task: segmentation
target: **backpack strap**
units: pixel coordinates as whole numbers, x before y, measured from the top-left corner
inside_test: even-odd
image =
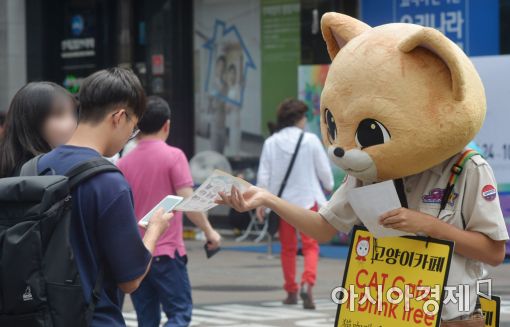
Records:
[[[450,176],[441,201],[441,204],[438,216],[443,209],[445,209],[454,187],[460,175],[461,174],[466,163],[470,158],[476,155],[480,155],[478,152],[472,149],[469,149],[464,151],[456,162],[451,168],[450,172]],[[464,220],[462,224],[465,224]]]
[[[20,176],[37,176],[39,175],[37,165],[39,160],[43,155],[44,154],[39,154],[25,163],[22,167],[20,172]]]
[[[84,162],[74,167],[68,172],[65,174],[69,180],[69,186],[70,190],[74,189],[76,186],[92,177],[104,172],[117,172],[122,174],[120,170],[111,162],[101,157],[99,157]],[[104,275],[104,266],[101,262],[99,266],[98,276],[92,291],[91,300],[87,309],[86,314],[87,325],[90,326],[92,322],[93,317],[96,306],[100,299],[103,285]]]
[[[70,190],[74,189],[76,186],[92,177],[104,172],[117,172],[123,174],[113,163],[101,157],[99,158],[95,158],[84,162],[74,167],[65,174],[69,180],[69,186]],[[91,300],[87,309],[86,314],[87,325],[90,326],[92,322],[93,317],[96,306],[101,296],[101,291],[103,286],[104,274],[104,265],[101,263],[99,267],[98,275],[92,291]]]
[[[107,160],[101,157],[88,160],[74,167],[64,175],[69,178],[69,188],[72,190],[79,184],[92,177],[100,173],[107,172],[117,172],[122,174],[118,168],[114,164]]]
[[[300,135],[295,147],[294,151],[284,177],[279,190],[278,193],[278,197],[281,197],[286,186],[289,177],[291,172],[301,144],[305,133],[303,130]]]
[[[91,326],[91,325],[93,318],[94,313],[96,306],[100,299],[102,287],[103,286],[104,274],[104,267],[101,263],[99,270],[98,275],[96,282],[92,291],[91,300],[89,304],[86,312],[85,315],[87,326]]]

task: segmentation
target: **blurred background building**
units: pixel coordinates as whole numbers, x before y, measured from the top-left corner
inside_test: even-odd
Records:
[[[373,25],[394,21],[410,21],[439,28],[458,43],[464,43],[464,49],[470,55],[498,55],[510,52],[510,1],[505,0],[227,0],[17,0],[0,0],[0,44],[5,45],[0,48],[0,110],[5,110],[14,92],[27,81],[49,80],[62,84],[75,93],[84,77],[98,69],[118,65],[130,67],[139,75],[148,93],[162,95],[170,102],[175,113],[171,142],[183,148],[189,156],[200,150],[212,147],[230,157],[248,157],[258,155],[262,138],[268,134],[267,122],[274,119],[274,109],[281,100],[287,97],[299,97],[299,74],[318,80],[326,73],[317,68],[298,68],[304,65],[327,65],[329,61],[320,32],[320,16],[327,11],[338,11],[360,18]],[[225,117],[224,129],[227,135],[213,146],[208,142],[213,124],[211,97],[214,93],[215,61],[225,57],[225,82],[230,85],[221,96],[232,115]],[[236,122],[240,131],[233,131],[242,138],[235,143],[227,136]],[[313,97],[313,90],[303,85],[302,91]]]

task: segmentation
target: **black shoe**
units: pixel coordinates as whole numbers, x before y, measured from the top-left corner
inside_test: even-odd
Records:
[[[300,296],[303,301],[303,307],[304,309],[315,310],[316,308],[315,304],[313,300],[312,291],[312,286],[308,284],[303,284],[301,288],[300,295]]]

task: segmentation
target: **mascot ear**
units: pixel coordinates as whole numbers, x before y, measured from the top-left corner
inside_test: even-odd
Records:
[[[458,59],[465,56],[461,49],[440,32],[432,28],[424,27],[409,35],[401,41],[398,47],[403,52],[408,53],[418,47],[422,47],[430,51],[440,58],[446,65],[450,72],[452,83],[452,91],[455,100],[460,101],[465,100],[466,90],[466,83],[465,68],[462,62]]]
[[[328,12],[323,15],[321,21],[321,28],[323,37],[326,42],[329,55],[332,61],[342,47],[352,39],[371,28],[370,26],[352,17],[338,13],[332,12]]]

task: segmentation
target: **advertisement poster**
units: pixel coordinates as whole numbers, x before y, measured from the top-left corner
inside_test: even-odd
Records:
[[[260,5],[258,0],[249,0],[241,2],[233,0],[210,1],[206,0],[194,0],[194,45],[195,97],[195,136],[196,152],[212,150],[231,158],[252,157],[260,154],[263,140],[261,136],[260,47]]]

